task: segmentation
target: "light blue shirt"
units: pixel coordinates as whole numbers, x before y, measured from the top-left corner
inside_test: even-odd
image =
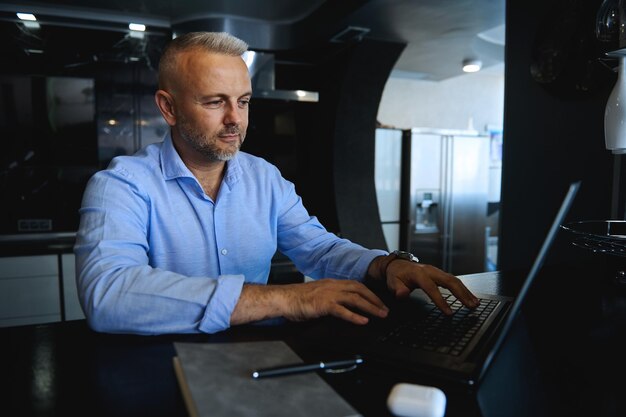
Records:
[[[96,331],[145,334],[213,332],[227,329],[244,282],[267,284],[271,260],[277,249],[290,258],[303,274],[313,278],[363,279],[372,260],[386,251],[369,250],[332,234],[307,212],[293,185],[282,177],[276,167],[260,158],[241,152],[229,162],[215,202],[207,196],[199,183],[180,158],[168,135],[162,143],[149,145],[135,155],[116,157],[107,169],[97,173],[90,179],[83,196],[80,225],[75,248],[79,299],[90,325]]]

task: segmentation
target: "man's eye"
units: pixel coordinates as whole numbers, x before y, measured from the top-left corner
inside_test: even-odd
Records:
[[[211,108],[217,108],[221,106],[223,102],[222,100],[216,100],[212,101],[208,101],[207,103],[206,101],[204,105]]]
[[[245,108],[249,106],[250,102],[249,100],[241,100],[239,101],[239,105],[241,108]]]

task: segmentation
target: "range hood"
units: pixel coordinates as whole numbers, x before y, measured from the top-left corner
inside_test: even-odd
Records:
[[[264,52],[248,51],[244,53],[243,57],[248,67],[252,81],[253,98],[258,98],[313,102],[319,102],[319,93],[302,90],[277,90],[275,87],[275,59],[273,54]]]

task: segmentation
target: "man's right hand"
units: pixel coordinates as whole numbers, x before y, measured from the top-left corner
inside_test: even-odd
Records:
[[[328,279],[321,279],[315,281],[298,284],[276,285],[265,285],[245,284],[238,302],[231,316],[231,325],[242,324],[260,320],[282,316],[291,321],[301,321],[331,315],[356,324],[364,324],[368,323],[368,318],[356,311],[382,318],[387,317],[388,309],[380,299],[361,282],[350,280]]]

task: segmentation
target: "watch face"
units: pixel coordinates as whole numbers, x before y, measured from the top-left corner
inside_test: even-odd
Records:
[[[412,254],[408,252],[404,251],[397,250],[393,252],[396,256],[398,258],[403,259],[414,262],[419,262],[418,258],[416,257]]]

